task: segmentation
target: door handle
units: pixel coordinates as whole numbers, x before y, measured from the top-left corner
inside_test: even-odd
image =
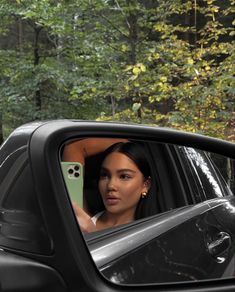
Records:
[[[231,238],[229,234],[225,232],[220,232],[218,235],[218,239],[215,240],[208,244],[208,249],[209,253],[213,256],[217,256],[227,251],[231,245]]]

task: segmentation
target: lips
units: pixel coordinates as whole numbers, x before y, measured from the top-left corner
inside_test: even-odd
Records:
[[[110,206],[115,205],[119,203],[120,199],[114,196],[107,196],[105,199],[106,204]]]

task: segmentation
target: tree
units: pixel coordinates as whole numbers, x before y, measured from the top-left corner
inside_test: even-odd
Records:
[[[92,113],[92,109],[84,111],[84,107],[90,104],[90,108],[98,108],[99,102],[93,107],[91,106],[92,100],[86,96],[83,100],[75,100],[74,95],[78,83],[82,83],[85,89],[87,74],[83,72],[97,60],[93,58],[88,65],[86,57],[89,56],[89,51],[85,52],[86,41],[82,30],[89,21],[83,18],[88,6],[81,1],[70,1],[70,4],[60,1],[50,1],[46,0],[40,1],[18,0],[20,1],[1,1],[1,17],[5,20],[1,24],[1,31],[6,37],[2,36],[2,56],[4,56],[2,64],[4,68],[1,77],[2,84],[0,91],[2,99],[6,100],[4,115],[4,119],[6,123],[10,123],[13,128],[20,124],[31,120],[57,117],[89,117]],[[81,11],[79,15],[73,11]],[[92,91],[91,87],[88,91]],[[11,61],[9,65],[9,58]]]
[[[232,7],[234,0],[217,1],[213,0],[99,0],[73,0],[69,1],[35,0],[20,0],[12,1],[0,0],[1,7],[0,12],[1,17],[0,30],[1,43],[0,48],[1,61],[0,91],[2,114],[5,132],[25,122],[37,119],[54,118],[66,118],[124,120],[178,128],[220,137],[232,136],[232,129],[234,110],[234,80],[233,73],[234,53]]]
[[[148,41],[149,53],[141,63],[129,66],[127,70],[130,74],[129,83],[139,85],[139,91],[142,96],[147,96],[150,104],[156,104],[165,101],[172,105],[165,114],[156,115],[156,122],[163,121],[163,125],[169,125],[178,128],[195,132],[199,132],[223,138],[227,123],[233,118],[234,110],[234,78],[233,74],[234,52],[234,46],[231,16],[232,0],[225,5],[216,5],[215,1],[209,0],[207,1],[165,1],[159,1],[154,11],[159,17],[155,18],[153,26],[157,40],[152,47]],[[187,15],[194,18],[191,26],[182,24],[182,19],[188,19]],[[185,33],[189,37],[185,39]]]

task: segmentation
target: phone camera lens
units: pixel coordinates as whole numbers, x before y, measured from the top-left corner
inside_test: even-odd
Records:
[[[73,172],[73,169],[69,168],[71,169],[68,169],[68,173],[71,174],[73,174],[74,170]]]
[[[74,175],[75,177],[79,177],[79,172],[75,172]]]
[[[77,165],[75,165],[74,169],[75,171],[79,171],[79,166]]]

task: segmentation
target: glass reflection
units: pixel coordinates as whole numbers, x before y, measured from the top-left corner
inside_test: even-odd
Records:
[[[196,173],[200,174],[200,172],[205,175],[205,176],[213,189],[215,194],[218,196],[216,197],[223,197],[223,195],[220,187],[218,183],[215,179],[214,175],[211,171],[208,166],[208,162],[205,160],[205,156],[203,157],[199,151],[197,151],[193,148],[188,148],[184,147],[185,152],[190,160],[192,167],[197,170]],[[199,176],[202,177],[202,175]]]

